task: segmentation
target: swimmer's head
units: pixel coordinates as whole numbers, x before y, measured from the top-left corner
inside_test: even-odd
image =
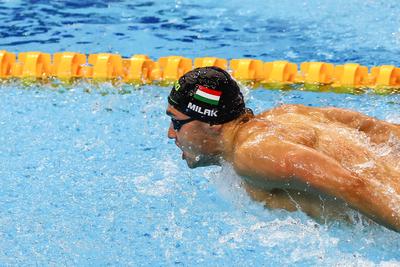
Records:
[[[193,119],[212,124],[222,124],[235,119],[246,112],[243,96],[238,85],[227,72],[220,68],[216,67],[204,67],[197,68],[183,75],[174,85],[168,98],[168,103],[179,111]]]
[[[185,74],[174,85],[168,98],[169,106],[168,104],[167,113],[171,118],[171,123],[168,132],[168,137],[175,140],[175,144],[182,150],[182,158],[185,159],[190,168],[219,164],[222,150],[223,150],[223,143],[221,139],[223,124],[232,121],[249,112],[245,105],[243,97],[238,85],[227,72],[217,67],[205,67],[195,69]]]

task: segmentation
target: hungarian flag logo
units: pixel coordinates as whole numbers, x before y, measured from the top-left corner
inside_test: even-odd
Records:
[[[199,85],[198,84],[198,88],[194,96],[194,98],[202,102],[206,102],[205,103],[217,106],[219,102],[220,97],[222,93],[222,92]]]

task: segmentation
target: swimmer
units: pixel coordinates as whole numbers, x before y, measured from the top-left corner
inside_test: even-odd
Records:
[[[166,111],[171,120],[168,135],[182,151],[182,157],[190,168],[212,165],[219,165],[223,162],[229,162],[241,177],[248,193],[253,199],[264,202],[267,207],[285,209],[291,211],[300,210],[315,218],[327,218],[341,213],[340,208],[349,205],[382,225],[400,232],[400,125],[393,124],[370,117],[354,111],[331,107],[318,108],[299,105],[283,105],[256,115],[246,107],[238,85],[225,70],[215,67],[196,68],[182,76],[172,89],[168,99],[169,104]]]

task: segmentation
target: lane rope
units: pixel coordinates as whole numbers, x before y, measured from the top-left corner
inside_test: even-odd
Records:
[[[86,79],[100,81],[119,79],[126,83],[139,85],[146,84],[169,85],[174,82],[186,72],[196,67],[217,66],[229,71],[236,80],[255,87],[262,86],[268,88],[275,88],[279,89],[294,87],[317,91],[355,92],[368,88],[379,94],[400,93],[400,68],[392,65],[385,65],[368,68],[357,63],[347,63],[343,65],[335,65],[324,62],[304,62],[299,65],[284,60],[269,62],[249,58],[228,60],[214,57],[207,57],[191,59],[180,56],[174,56],[162,57],[157,60],[153,60],[147,55],[136,54],[129,58],[124,58],[117,54],[103,53],[86,55],[81,53],[71,52],[62,52],[51,54],[40,52],[22,52],[17,55],[4,50],[0,50],[0,79],[4,80],[11,79],[41,79],[56,78],[62,81],[68,81],[74,79]]]

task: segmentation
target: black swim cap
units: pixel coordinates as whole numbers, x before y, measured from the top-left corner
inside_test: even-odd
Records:
[[[227,72],[220,68],[216,67],[201,67],[188,72],[179,79],[179,81],[174,84],[167,101],[175,108],[186,115],[201,121],[213,124],[221,124],[235,119],[246,112],[243,96],[238,85]]]

